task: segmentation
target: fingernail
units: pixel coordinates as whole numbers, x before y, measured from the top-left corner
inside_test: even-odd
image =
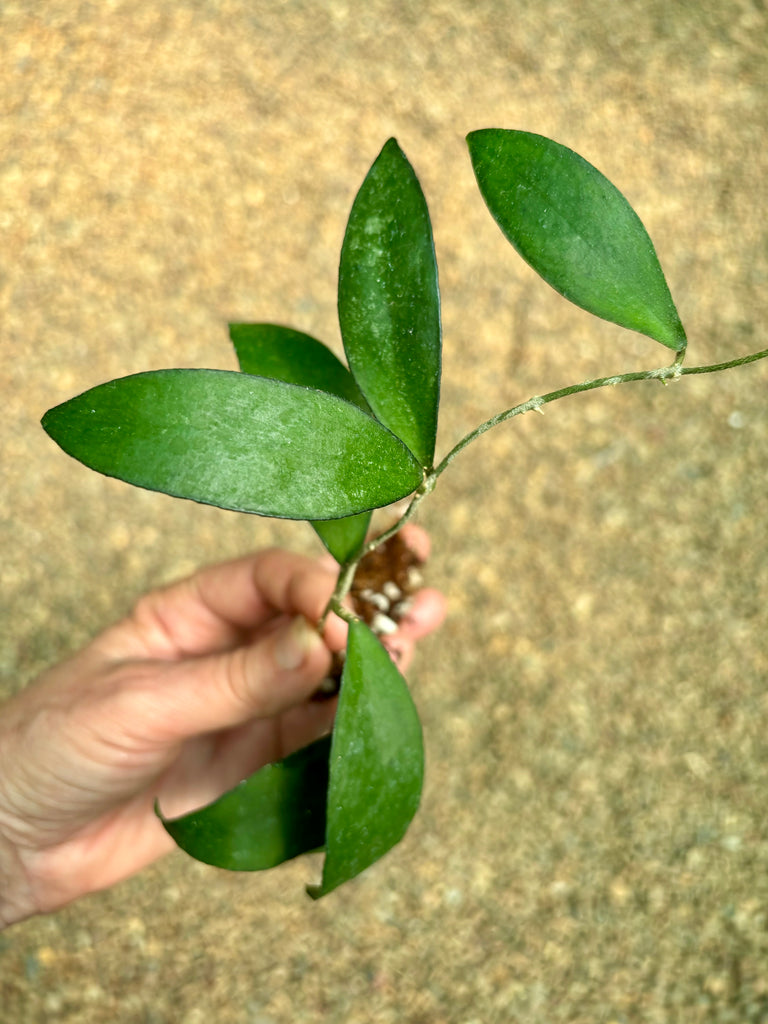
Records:
[[[274,657],[278,667],[284,670],[295,670],[302,664],[311,650],[322,641],[317,632],[303,616],[298,616],[275,638],[274,649]]]

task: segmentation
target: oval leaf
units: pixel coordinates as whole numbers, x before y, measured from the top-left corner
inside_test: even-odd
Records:
[[[370,410],[350,372],[324,344],[309,335],[280,325],[261,323],[257,324],[229,324],[229,331],[242,372],[284,381],[329,392],[354,403],[366,411]],[[342,519],[317,521],[312,524],[326,548],[338,562],[344,564],[358,552],[366,538],[371,519],[371,512],[366,512],[355,516]]]
[[[308,890],[313,897],[322,896],[357,875],[381,857],[403,837],[418,807],[423,783],[424,757],[421,725],[406,682],[377,638],[364,622],[351,623],[331,748],[326,831],[326,854],[321,885]]]
[[[208,806],[175,819],[165,819],[158,807],[154,808],[165,828],[180,848],[199,861],[218,867],[238,871],[263,870],[323,846],[325,834],[328,767],[331,737],[324,737],[281,761],[264,767]]]
[[[286,383],[230,371],[177,369],[136,374],[101,385],[47,412],[42,425],[63,450],[94,470],[142,487],[230,509],[292,519],[320,519],[347,516],[390,503],[412,492],[423,477],[413,456],[393,434],[355,406],[332,395]]]
[[[650,238],[636,213],[612,183],[578,154],[547,138],[526,132],[488,129],[470,133],[467,140],[478,185],[490,212],[520,255],[553,287],[572,302],[602,318],[640,332],[679,352],[686,347],[686,336]]]
[[[229,324],[229,334],[235,349],[241,371],[253,375],[271,378],[332,393],[357,405],[369,413],[369,407],[351,373],[325,344],[305,333],[276,324],[259,323],[255,324]]]
[[[376,417],[405,442],[424,467],[430,467],[434,454],[440,386],[441,342],[438,281],[429,212],[416,175],[394,138],[389,140],[369,171],[354,202],[342,246],[339,276],[339,321],[349,367]]]

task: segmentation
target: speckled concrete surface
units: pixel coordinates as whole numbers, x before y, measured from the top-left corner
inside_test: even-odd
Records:
[[[265,2],[51,2],[0,6],[0,273],[2,442],[0,667],[6,695],[125,610],[143,589],[208,561],[276,540],[309,551],[314,541],[300,524],[275,524],[164,498],[100,478],[67,459],[38,428],[44,409],[109,377],[167,365],[234,367],[224,327],[228,319],[274,319],[338,343],[334,297],[339,246],[352,196],[385,139],[394,133],[415,165],[431,205],[444,301],[445,367],[441,451],[491,413],[566,382],[664,362],[661,348],[572,309],[533,276],[502,239],[475,190],[462,136],[480,126],[518,127],[550,135],[585,154],[626,192],[651,231],[691,340],[689,362],[702,363],[765,346],[768,282],[766,99],[767,18],[763,0],[601,2]],[[319,865],[306,859],[260,877],[227,875],[175,855],[133,881],[0,936],[0,1020],[5,1024],[185,1024],[597,1022],[768,1022],[768,635],[765,606],[768,593],[768,365],[669,386],[637,385],[567,400],[489,434],[445,476],[422,514],[436,541],[431,577],[451,598],[450,627],[424,645],[411,677],[426,729],[429,776],[422,810],[403,844],[358,881],[314,905],[302,893]]]

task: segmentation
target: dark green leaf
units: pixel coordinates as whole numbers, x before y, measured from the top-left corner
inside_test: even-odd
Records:
[[[323,847],[325,833],[330,737],[326,737],[274,764],[267,765],[208,806],[175,819],[166,820],[156,805],[156,812],[177,845],[199,861],[229,870],[250,871],[270,868],[296,856]]]
[[[43,418],[44,429],[69,454],[95,470],[139,486],[235,510],[294,519],[323,519],[350,515],[390,503],[415,490],[423,476],[411,453],[388,430],[355,406],[332,395],[286,383],[229,371],[179,369],[148,372],[108,382],[52,409]]]
[[[428,208],[416,176],[396,141],[390,138],[373,164],[353,204],[342,248],[339,275],[339,319],[349,367],[375,415],[407,445],[425,467],[431,466],[435,443],[440,385],[441,341],[437,270]]]
[[[229,330],[236,352],[241,371],[329,392],[354,403],[366,411],[370,410],[350,372],[325,345],[307,334],[274,324],[229,324]],[[343,519],[318,521],[312,524],[328,550],[341,564],[357,553],[365,540],[371,518],[370,511]]]
[[[348,643],[331,751],[327,810],[326,853],[321,886],[310,888],[310,896],[321,896],[357,875],[391,849],[404,835],[419,805],[424,769],[424,758],[421,725],[405,681],[372,631],[361,621],[350,626]]]
[[[686,336],[651,241],[633,208],[609,180],[575,152],[544,137],[526,132],[490,129],[473,132],[466,138],[480,191],[494,218],[519,253],[546,281],[569,300],[600,317],[642,333],[679,352],[686,347]]]
[[[354,516],[337,519],[321,520],[312,521],[312,525],[330,554],[342,565],[352,559],[360,550],[366,539],[372,516],[371,512],[365,512]]]
[[[327,391],[355,404],[366,411],[370,410],[351,373],[326,345],[309,335],[280,325],[265,323],[253,324],[229,324],[229,331],[242,372]]]

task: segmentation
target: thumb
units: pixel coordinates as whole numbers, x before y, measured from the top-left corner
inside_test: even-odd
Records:
[[[329,669],[331,657],[328,649],[315,628],[302,615],[284,621],[253,643],[230,651],[167,665],[167,675],[159,689],[155,683],[152,696],[154,711],[152,719],[164,734],[164,740],[180,740],[203,733],[228,728],[253,719],[275,716],[309,699]],[[158,700],[165,706],[158,709]]]

